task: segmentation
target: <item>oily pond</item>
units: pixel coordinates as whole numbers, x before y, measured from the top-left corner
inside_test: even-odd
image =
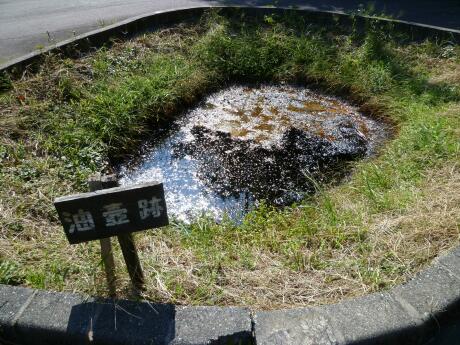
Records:
[[[336,97],[328,96],[314,90],[300,86],[274,85],[244,86],[229,87],[206,97],[199,105],[183,114],[165,132],[155,135],[144,143],[139,153],[122,164],[117,168],[121,184],[127,185],[153,181],[163,182],[169,214],[173,219],[189,222],[199,216],[209,216],[219,221],[226,217],[238,221],[253,207],[262,201],[275,206],[286,206],[298,201],[314,191],[319,183],[340,180],[350,171],[348,162],[374,154],[386,136],[385,125],[361,114],[357,108]]]

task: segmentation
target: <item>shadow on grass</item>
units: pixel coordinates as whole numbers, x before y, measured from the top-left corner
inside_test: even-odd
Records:
[[[214,0],[213,3],[221,5],[256,6],[272,6],[311,9],[325,11],[342,11],[347,13],[359,11],[370,12],[376,15],[383,14],[386,16],[403,20],[456,29],[460,29],[460,16],[456,15],[460,12],[460,2],[453,0],[445,0],[440,3],[428,0],[412,0],[396,2],[391,2],[379,0],[370,1],[350,0]]]

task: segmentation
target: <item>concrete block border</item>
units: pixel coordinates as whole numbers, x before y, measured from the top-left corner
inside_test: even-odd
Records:
[[[383,293],[376,293],[335,304],[311,308],[303,308],[269,311],[253,311],[238,307],[193,307],[97,298],[68,293],[49,292],[20,287],[0,285],[0,344],[143,344],[176,345],[233,344],[281,345],[314,344],[322,345],[383,344],[424,344],[439,331],[445,321],[451,318],[460,316],[460,246],[449,253],[436,259],[431,266],[406,283]],[[157,12],[129,19],[76,37],[0,65],[0,72],[15,74],[21,73],[24,69],[40,62],[47,53],[59,51],[65,55],[73,55],[101,46],[116,37],[128,37],[133,34],[185,20],[196,19],[211,7],[199,7]],[[430,37],[460,43],[460,31],[395,20],[370,18],[362,16],[354,19],[362,29],[370,19],[385,27],[392,27],[407,33],[414,40]],[[344,24],[351,23],[352,18],[344,13],[276,8],[238,7],[236,11],[244,11],[245,15],[260,16],[293,12],[299,13],[311,22]],[[224,13],[231,15],[235,13],[235,8],[219,7]]]
[[[204,344],[244,344],[252,342],[250,313],[242,308],[231,307],[227,308],[213,307],[181,307],[172,305],[118,300],[99,299],[73,294],[34,290],[25,288],[0,285],[0,343],[45,345],[52,344],[102,344],[113,345],[136,344],[181,345]]]
[[[411,280],[386,292],[376,293],[330,305],[318,307],[264,312],[256,312],[254,318],[254,328],[257,345],[286,344],[294,345],[307,344],[335,345],[368,344],[425,344],[438,333],[446,321],[460,316],[460,246],[449,253],[436,259],[431,266],[417,275]]]
[[[449,253],[436,259],[432,265],[404,284],[382,293],[376,293],[330,305],[308,308],[302,308],[268,311],[252,311],[239,307],[211,307],[177,306],[170,304],[156,304],[145,301],[138,302],[125,300],[102,299],[74,294],[43,291],[20,287],[0,285],[0,344],[42,345],[65,344],[112,344],[204,345],[211,344],[303,345],[310,344],[326,345],[379,344],[424,344],[436,335],[448,319],[460,317],[460,246]]]

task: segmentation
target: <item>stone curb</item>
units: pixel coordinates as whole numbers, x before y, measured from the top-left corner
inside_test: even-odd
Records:
[[[248,311],[242,308],[232,307],[225,308],[217,307],[183,307],[166,304],[155,304],[147,302],[138,302],[123,300],[99,299],[73,294],[42,291],[19,287],[0,285],[0,343],[45,345],[60,344],[107,344],[114,345],[121,344],[195,345],[208,344],[246,344],[252,341],[251,317]]]
[[[297,9],[277,7],[225,6],[202,6],[204,7],[181,8],[173,10],[159,11],[130,18],[102,28],[85,33],[49,46],[41,50],[29,53],[0,65],[0,72],[6,71],[15,74],[19,73],[25,68],[40,60],[49,53],[59,51],[65,55],[70,56],[99,47],[115,38],[125,38],[131,35],[181,21],[197,19],[208,9],[217,9],[226,14],[235,14],[235,11],[243,12],[247,15],[260,17],[273,14],[281,15],[292,13],[299,14],[314,23],[332,24],[337,23],[345,25],[350,25],[354,19],[356,26],[364,29],[369,21],[373,21],[385,28],[394,28],[399,31],[408,34],[411,39],[417,40],[429,37],[436,37],[441,40],[446,40],[454,42],[460,42],[460,30],[451,29],[406,21],[358,15],[354,16],[338,11],[323,11],[308,9]]]
[[[151,344],[168,345],[237,344],[277,345],[320,344],[423,344],[439,331],[445,321],[452,317],[460,316],[460,246],[450,253],[437,259],[430,267],[405,284],[383,293],[377,293],[331,305],[319,307],[272,311],[258,311],[252,314],[248,309],[233,307],[188,307],[121,300],[100,299],[73,294],[42,291],[19,287],[0,285],[0,344]],[[196,18],[210,7],[201,7],[154,13],[133,18],[61,42],[42,51],[29,54],[0,66],[0,71],[6,71],[14,74],[39,61],[48,53],[58,51],[70,55],[100,46],[115,37],[126,37],[138,32],[180,21]],[[375,20],[383,26],[388,25],[409,34],[412,39],[422,39],[430,35],[445,40],[460,42],[460,31],[395,20],[356,17],[358,25],[364,28],[367,20]],[[274,13],[279,14],[295,11],[316,22],[350,24],[352,18],[344,13],[270,8],[241,8],[237,9],[250,15],[261,16]],[[234,8],[219,7],[222,11],[231,14]]]
[[[304,308],[263,312],[256,312],[254,319],[255,340],[257,345],[287,344],[291,345],[306,344],[329,345],[374,344],[424,344],[436,335],[450,318],[460,317],[460,246],[450,253],[435,260],[431,266],[418,274],[411,280],[384,293],[376,293],[335,304],[312,308]]]
[[[0,285],[0,343],[11,344],[148,344],[171,345],[238,344],[276,345],[300,345],[315,344],[319,345],[410,344],[424,344],[441,331],[448,320],[460,317],[460,246],[448,254],[440,257],[428,268],[406,283],[383,293],[376,293],[330,305],[320,307],[251,312],[245,308],[233,307],[191,307],[122,300],[100,299],[73,294],[43,291],[20,287]]]

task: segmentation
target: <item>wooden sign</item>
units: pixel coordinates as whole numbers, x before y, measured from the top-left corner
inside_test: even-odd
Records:
[[[163,185],[155,182],[130,186],[104,189],[91,192],[57,198],[54,203],[69,243],[74,244],[148,229],[169,225]]]

